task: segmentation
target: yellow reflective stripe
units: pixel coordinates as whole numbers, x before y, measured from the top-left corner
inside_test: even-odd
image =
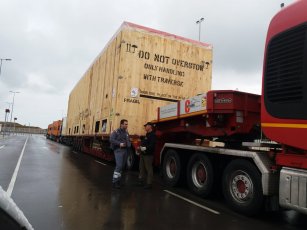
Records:
[[[207,113],[207,110],[200,110],[202,111],[193,112],[185,114],[180,115],[179,117],[182,118],[193,116],[194,116]]]
[[[277,123],[261,123],[261,126],[264,127],[280,128],[307,128],[307,124],[293,124]]]

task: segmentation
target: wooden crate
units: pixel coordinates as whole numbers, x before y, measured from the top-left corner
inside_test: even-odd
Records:
[[[179,100],[191,97],[200,93],[205,93],[211,89],[212,63],[212,47],[207,44],[144,27],[130,23],[124,22],[120,28],[73,89],[69,97],[66,128],[64,132],[68,135],[83,135],[108,134],[118,127],[121,119],[127,119],[129,123],[129,134],[134,135],[144,135],[144,130],[143,124],[156,118],[157,114],[157,108]]]

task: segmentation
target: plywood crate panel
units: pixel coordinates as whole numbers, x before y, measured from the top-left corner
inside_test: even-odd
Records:
[[[70,94],[68,107],[66,133],[70,135],[83,135],[108,134],[118,127],[121,119],[127,119],[129,123],[129,133],[133,135],[140,135],[144,134],[143,124],[156,118],[157,108],[173,102],[194,96],[201,93],[205,93],[211,88],[212,64],[212,49],[210,45],[126,22],[124,22],[118,31],[82,77]]]

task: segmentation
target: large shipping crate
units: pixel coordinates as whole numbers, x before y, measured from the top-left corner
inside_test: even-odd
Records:
[[[211,89],[212,63],[212,46],[207,44],[159,31],[130,23],[124,22],[120,28],[86,72],[71,92],[69,98],[66,129],[64,134],[76,136],[101,135],[107,135],[119,127],[120,119],[127,119],[129,123],[128,130],[131,135],[144,135],[144,129],[143,124],[156,118],[157,114],[157,108],[198,94],[205,93]]]

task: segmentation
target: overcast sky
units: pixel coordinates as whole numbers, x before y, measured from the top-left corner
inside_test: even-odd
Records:
[[[4,109],[9,107],[14,95],[8,91],[20,91],[15,97],[13,117],[17,117],[19,124],[29,124],[46,128],[49,123],[66,115],[69,93],[86,70],[120,26],[124,20],[192,39],[198,40],[198,26],[195,22],[203,16],[201,41],[213,44],[213,82],[212,89],[236,89],[260,94],[263,53],[266,31],[271,18],[279,11],[281,3],[289,4],[295,0],[142,0],[118,0],[114,1],[90,0],[0,0],[0,58],[11,58],[13,61],[3,61],[0,79],[0,120],[4,120]]]

